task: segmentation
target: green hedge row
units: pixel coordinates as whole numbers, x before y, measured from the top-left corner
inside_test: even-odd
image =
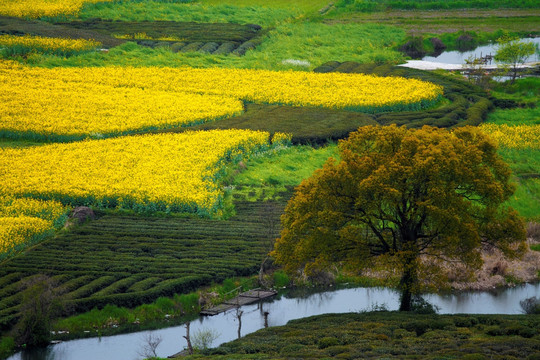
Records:
[[[375,114],[373,118],[381,125],[394,124],[412,127],[420,127],[426,125],[441,127],[450,127],[468,125],[477,125],[484,121],[488,113],[493,107],[491,98],[483,89],[458,77],[432,72],[387,65],[363,64],[352,62],[341,63],[333,61],[324,64],[313,70],[317,72],[330,72],[363,73],[384,76],[399,76],[409,78],[414,78],[434,83],[443,86],[444,97],[448,99],[451,103],[438,107],[416,111],[391,112],[380,114]]]
[[[427,315],[382,311],[364,313],[328,314],[290,321],[287,325],[267,328],[207,351],[205,355],[229,355],[232,359],[241,354],[256,354],[257,358],[329,358],[334,357],[344,359],[402,359],[406,358],[427,359],[538,359],[540,355],[540,316],[506,315]]]

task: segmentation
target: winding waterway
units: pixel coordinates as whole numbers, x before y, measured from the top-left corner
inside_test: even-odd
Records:
[[[282,294],[271,301],[241,307],[241,337],[264,327],[264,312],[268,312],[268,326],[282,326],[290,320],[327,313],[360,312],[383,306],[389,310],[398,310],[399,295],[396,291],[385,288],[350,288],[320,292]],[[158,356],[165,357],[176,353],[187,346],[184,336],[186,331],[185,325],[167,328],[107,337],[82,339],[63,342],[38,351],[26,351],[18,353],[7,360],[135,360],[143,358],[140,354],[145,343],[144,338],[149,334],[161,337],[162,341],[157,349]],[[540,298],[540,282],[492,292],[463,292],[444,295],[429,294],[424,296],[427,301],[439,308],[439,313],[444,314],[466,313],[471,314],[521,314],[520,300],[535,296]],[[210,317],[203,317],[191,322],[191,337],[198,332],[209,330],[219,334],[211,346],[237,339],[239,322],[235,310]]]

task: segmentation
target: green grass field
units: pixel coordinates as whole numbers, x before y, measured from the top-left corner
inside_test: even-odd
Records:
[[[298,9],[307,12],[313,11],[317,11],[324,8],[329,4],[329,0],[274,0],[270,1],[260,0],[236,0],[233,2],[236,6],[251,7],[257,6],[277,8],[294,9]],[[225,2],[221,0],[200,0],[201,3],[206,4],[219,5]]]
[[[181,3],[158,1],[143,1],[131,2],[106,2],[86,5],[77,17],[82,20],[94,18],[128,21],[172,21],[183,22],[218,23],[257,24],[266,27],[274,26],[299,16],[300,12],[290,7],[261,6],[256,4],[248,7],[244,6],[239,6],[234,2],[227,3],[221,2],[210,4],[203,2]]]

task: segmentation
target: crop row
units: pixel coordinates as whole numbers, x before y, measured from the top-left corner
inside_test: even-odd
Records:
[[[404,125],[411,127],[419,127],[426,125],[441,127],[449,127],[457,125],[478,125],[485,120],[488,112],[493,106],[489,97],[482,88],[458,78],[427,71],[418,70],[395,66],[383,65],[360,64],[355,62],[339,62],[334,61],[323,64],[313,71],[323,73],[346,73],[373,74],[379,76],[396,76],[411,79],[417,79],[436,84],[441,87],[444,96],[452,102],[441,107],[420,111],[410,111],[376,114],[374,118],[381,125],[391,124]]]
[[[480,88],[463,80],[433,72],[410,69],[385,65],[378,66],[361,64],[354,62],[329,62],[315,69],[316,72],[338,72],[372,74],[379,76],[395,76],[418,79],[439,85],[443,89],[444,97],[450,101],[437,107],[416,111],[388,112],[384,113],[370,114],[333,109],[255,104],[247,104],[245,112],[240,115],[218,121],[195,125],[193,129],[201,130],[234,128],[267,131],[271,133],[282,131],[292,134],[292,142],[296,144],[325,144],[326,142],[346,138],[350,132],[357,130],[360,126],[380,124],[382,125],[391,124],[405,125],[409,127],[420,127],[427,125],[442,127],[450,127],[458,125],[478,125],[484,120],[492,104],[487,94]],[[180,128],[176,131],[185,131]]]
[[[58,290],[63,293],[74,311],[84,311],[110,303],[126,306],[133,306],[177,293],[184,293],[201,286],[233,276],[248,275],[256,272],[269,249],[270,242],[278,235],[278,229],[268,229],[268,220],[279,222],[279,216],[285,201],[273,203],[281,210],[268,214],[264,203],[236,203],[237,215],[227,220],[218,221],[200,218],[146,218],[131,216],[107,215],[96,220],[82,225],[72,231],[48,240],[18,256],[3,262],[0,268],[0,323],[2,328],[9,328],[18,315],[23,285],[26,280],[38,274],[46,274],[56,281]],[[159,228],[159,236],[152,232]],[[108,233],[108,229],[115,229],[114,233]],[[146,236],[145,230],[152,234]]]

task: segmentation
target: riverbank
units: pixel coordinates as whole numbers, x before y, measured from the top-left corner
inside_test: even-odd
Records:
[[[60,320],[54,326],[53,340],[67,340],[97,336],[108,336],[180,325],[186,322],[197,318],[200,311],[220,304],[232,298],[240,291],[245,291],[259,287],[258,278],[252,277],[227,279],[224,283],[200,289],[189,294],[177,295],[171,298],[162,297],[150,304],[146,304],[133,309],[108,305],[102,309],[94,309],[85,313]],[[529,248],[521,259],[506,260],[497,249],[485,250],[482,255],[484,263],[481,269],[473,274],[473,278],[466,277],[467,271],[458,264],[444,264],[442,268],[450,282],[447,286],[447,291],[490,291],[512,287],[522,284],[536,282],[540,277],[540,251],[531,250],[530,246],[539,243],[531,238],[529,241]],[[391,289],[397,285],[399,277],[391,278],[387,273],[365,272],[365,276],[329,275],[327,285],[334,287],[375,287],[385,286]],[[280,270],[265,275],[264,282],[269,288],[282,289],[293,284],[287,275]],[[314,283],[310,282],[300,283],[296,282],[293,287],[298,291],[312,291]],[[426,283],[426,289],[435,289],[435,285]]]
[[[351,288],[337,289],[332,287],[324,289],[299,289],[281,294],[271,301],[241,307],[238,312],[234,310],[214,316],[193,319],[190,324],[190,333],[193,340],[198,336],[212,332],[216,335],[208,346],[214,347],[264,328],[266,322],[269,327],[277,327],[285,325],[292,320],[330,313],[363,313],[382,309],[397,310],[399,306],[399,292],[386,288]],[[157,356],[165,357],[175,354],[188,346],[183,337],[186,333],[186,325],[181,325],[150,331],[146,331],[109,337],[96,337],[62,342],[31,353],[27,351],[15,355],[8,360],[93,360],[98,359],[109,360],[131,360],[139,358],[138,354],[149,336],[162,339],[157,349]],[[440,314],[477,314],[506,314],[499,317],[513,314],[518,315],[522,313],[520,301],[540,294],[540,283],[507,288],[496,292],[456,292],[443,295],[431,294],[425,297],[427,301],[437,307]],[[237,317],[241,313],[241,322]]]

